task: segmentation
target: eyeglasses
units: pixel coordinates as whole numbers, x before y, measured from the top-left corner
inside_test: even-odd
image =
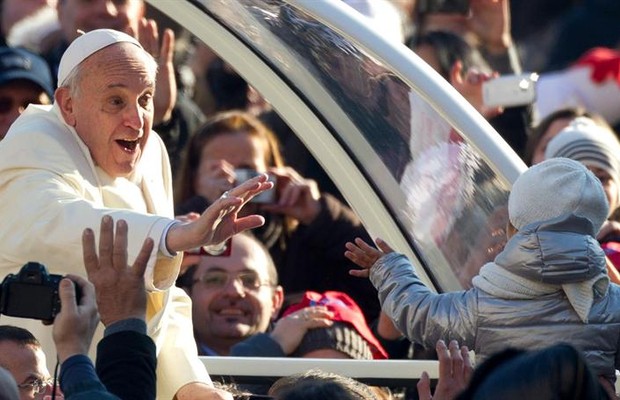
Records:
[[[47,387],[53,385],[53,380],[49,379],[50,380],[35,379],[29,382],[23,383],[17,385],[19,389],[22,389],[26,390],[31,391],[35,394],[39,394],[44,393]]]
[[[192,281],[194,284],[199,282],[207,288],[214,289],[221,289],[226,287],[233,281],[239,281],[245,290],[254,291],[258,289],[262,286],[271,286],[271,284],[267,282],[262,282],[256,272],[244,272],[234,275],[232,275],[224,271],[208,271],[199,278]]]

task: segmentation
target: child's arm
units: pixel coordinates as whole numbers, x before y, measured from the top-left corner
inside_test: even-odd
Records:
[[[345,256],[363,269],[351,270],[349,274],[359,277],[372,277],[371,281],[377,289],[383,312],[393,321],[398,330],[406,334],[409,339],[426,347],[434,346],[438,339],[453,338],[467,345],[473,345],[476,328],[476,301],[475,294],[463,292],[440,294],[433,293],[418,277],[412,264],[405,256],[397,254],[381,239],[376,240],[378,248],[373,247],[357,237],[354,243],[347,242]]]
[[[345,251],[345,256],[363,269],[359,270],[350,270],[349,273],[354,276],[365,278],[369,277],[370,270],[377,260],[387,253],[393,252],[392,248],[380,238],[376,238],[377,248],[372,247],[363,240],[359,238],[355,238],[355,243],[347,242],[346,245],[347,251]]]

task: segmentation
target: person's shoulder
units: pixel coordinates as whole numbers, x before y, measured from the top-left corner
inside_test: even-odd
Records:
[[[31,106],[12,125],[7,135],[2,141],[0,147],[0,169],[19,167],[37,167],[60,171],[66,167],[74,171],[77,157],[82,161],[84,153],[74,135],[60,119],[56,113],[48,106]]]
[[[15,121],[10,128],[3,142],[3,146],[9,145],[14,146],[25,145],[32,148],[39,147],[32,145],[40,142],[32,142],[32,140],[40,140],[44,142],[51,140],[58,140],[59,135],[61,137],[68,135],[60,135],[67,130],[54,111],[51,105],[30,105]]]

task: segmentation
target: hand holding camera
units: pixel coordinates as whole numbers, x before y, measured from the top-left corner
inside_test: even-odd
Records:
[[[75,275],[70,275],[61,280],[59,286],[59,295],[62,306],[54,321],[52,332],[59,360],[61,363],[71,356],[79,354],[87,354],[91,345],[95,330],[99,322],[99,317],[95,300],[95,290],[92,284],[85,279]],[[80,289],[81,296],[78,300],[76,287]]]
[[[265,204],[261,207],[264,211],[287,215],[299,221],[303,224],[309,224],[317,217],[321,210],[321,205],[320,201],[321,195],[316,181],[304,178],[291,167],[284,167],[270,170],[269,173],[276,177],[277,183],[277,201],[272,204]]]
[[[59,293],[59,285],[63,277],[55,274],[49,274],[45,266],[37,262],[27,262],[20,270],[18,274],[10,274],[5,277],[0,288],[0,314],[14,317],[36,319],[51,322],[61,310],[61,304]],[[80,299],[80,288],[76,287],[76,298]]]

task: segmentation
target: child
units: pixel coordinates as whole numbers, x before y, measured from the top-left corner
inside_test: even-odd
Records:
[[[378,291],[382,309],[409,339],[426,347],[433,347],[438,339],[455,340],[473,349],[481,359],[509,347],[537,349],[561,342],[568,342],[582,351],[597,374],[615,382],[615,369],[620,367],[620,287],[610,283],[606,273],[604,252],[594,237],[607,217],[608,204],[601,184],[595,176],[578,162],[564,158],[555,158],[533,166],[521,175],[514,184],[508,201],[509,221],[509,239],[503,251],[491,262],[483,266],[472,282],[473,288],[466,291],[436,294],[426,287],[416,274],[413,265],[401,254],[396,254],[383,240],[377,239],[378,250],[359,239],[347,244],[345,255],[364,269],[350,272],[356,276],[368,276]]]

